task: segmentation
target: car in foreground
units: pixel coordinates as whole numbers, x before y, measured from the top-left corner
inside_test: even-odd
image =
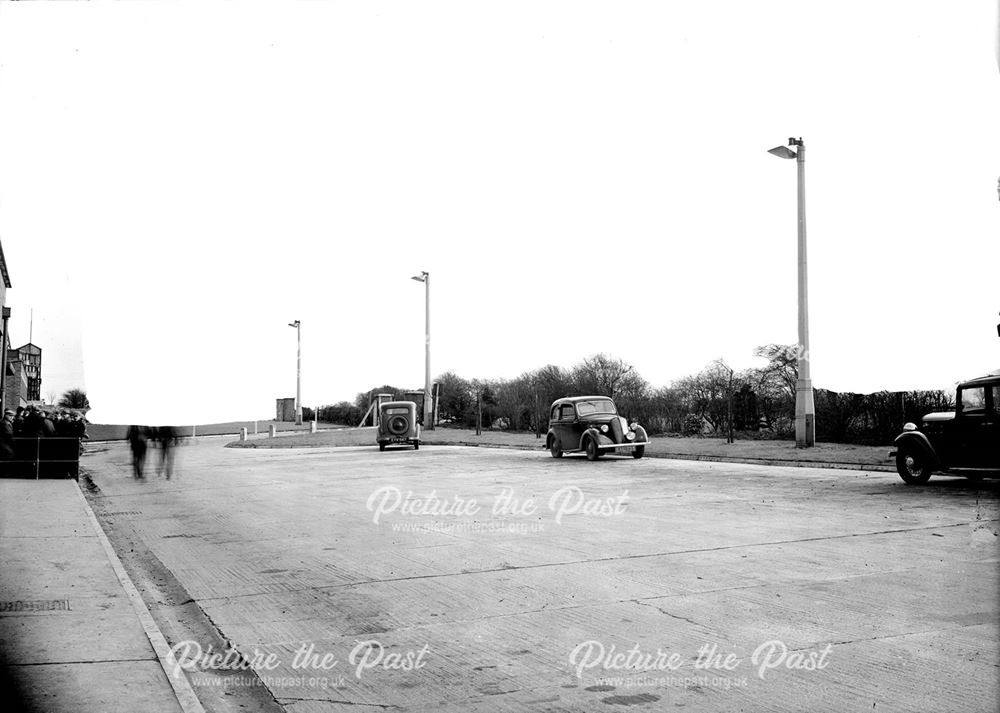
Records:
[[[925,484],[934,472],[975,478],[990,475],[1000,475],[1000,375],[991,375],[960,383],[957,388],[955,412],[931,413],[924,416],[919,425],[908,422],[894,442],[896,449],[888,455],[895,460],[898,474],[908,484]]]
[[[412,445],[415,451],[419,449],[420,441],[420,428],[416,415],[416,403],[411,401],[393,401],[379,404],[379,414],[376,440],[380,451],[384,451],[388,445],[400,446]]]
[[[559,458],[565,453],[583,452],[591,462],[602,455],[616,453],[620,454],[629,453],[635,458],[642,458],[649,440],[646,431],[638,424],[621,417],[613,400],[604,396],[582,396],[557,399],[551,406],[549,426],[546,438],[546,447],[554,458]]]

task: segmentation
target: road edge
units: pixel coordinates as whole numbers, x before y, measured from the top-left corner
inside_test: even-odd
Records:
[[[78,482],[75,490],[83,503],[89,520],[121,585],[133,608],[180,706],[184,713],[206,713],[204,709],[163,635],[145,604],[141,596],[125,569],[80,487]]]

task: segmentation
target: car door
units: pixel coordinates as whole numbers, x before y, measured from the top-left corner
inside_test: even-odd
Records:
[[[982,416],[970,420],[967,439],[967,446],[972,467],[993,468],[1000,469],[1000,385],[986,385],[984,389],[984,407]]]
[[[575,434],[575,427],[576,417],[574,405],[571,403],[565,403],[558,406],[558,412],[555,416],[555,430],[560,440],[560,443],[563,450],[573,450],[579,448],[579,435]]]
[[[992,389],[988,390],[986,386],[970,386],[959,390],[956,407],[957,411],[952,437],[955,448],[952,453],[951,467],[987,467],[989,459],[989,451],[994,448],[997,424],[993,413],[990,408],[992,400]]]

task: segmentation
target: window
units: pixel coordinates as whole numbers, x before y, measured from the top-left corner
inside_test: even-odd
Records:
[[[562,409],[560,419],[570,421],[574,420],[575,416],[574,408],[572,404],[565,404],[561,407]]]
[[[985,387],[976,387],[961,390],[961,408],[962,412],[981,412],[985,410]]]
[[[612,401],[606,399],[592,400],[580,402],[576,405],[581,416],[585,416],[593,414],[616,414],[617,412]]]

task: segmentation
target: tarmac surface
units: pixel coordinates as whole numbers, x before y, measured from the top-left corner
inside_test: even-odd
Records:
[[[467,711],[689,710],[802,711],[995,711],[1000,697],[998,483],[934,477],[927,486],[907,487],[894,474],[612,457],[595,462],[516,450],[446,447],[378,452],[376,448],[277,450],[227,449],[216,439],[180,448],[174,478],[131,479],[128,452],[114,444],[83,459],[94,486],[85,488],[94,519],[73,481],[2,481],[3,604],[0,623],[9,681],[43,710],[192,710],[173,674],[179,668],[204,711],[282,710],[306,713],[373,709]],[[169,645],[167,656],[154,644],[157,634]]]

